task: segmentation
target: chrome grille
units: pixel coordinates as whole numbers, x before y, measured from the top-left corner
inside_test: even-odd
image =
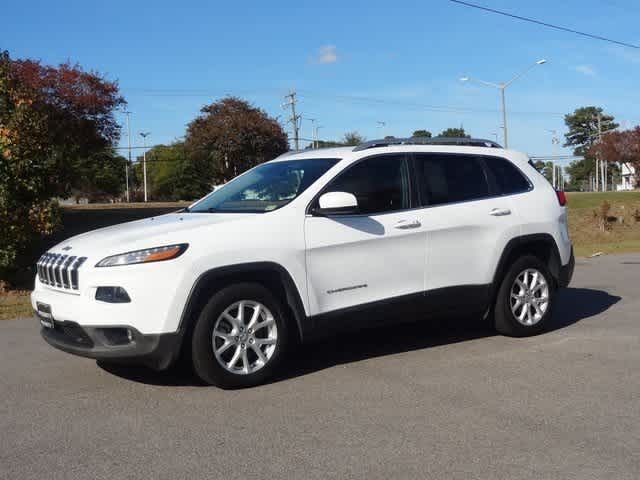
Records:
[[[53,287],[70,290],[79,290],[79,274],[78,270],[83,263],[87,260],[87,257],[68,256],[63,254],[46,253],[40,257],[37,263],[37,272],[40,282]]]

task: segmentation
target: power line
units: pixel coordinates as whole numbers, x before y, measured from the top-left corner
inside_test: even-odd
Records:
[[[522,16],[517,15],[483,6],[460,0],[449,0],[450,2],[465,6],[508,17],[558,30],[576,34],[582,36],[619,45],[640,50],[640,46],[620,41],[597,35],[583,32],[565,27]]]
[[[370,97],[328,94],[306,90],[300,90],[301,94],[299,96],[303,98],[310,97],[331,98],[339,102],[354,103],[374,105],[389,105],[415,108],[421,110],[439,113],[499,113],[501,110],[491,109],[486,109],[426,104]],[[559,112],[535,111],[513,111],[512,114],[533,115],[560,116],[562,117],[566,114]]]
[[[443,105],[434,105],[395,100],[361,96],[329,94],[329,93],[304,89],[298,90],[297,97],[302,98],[311,98],[316,97],[333,99],[339,103],[347,103],[377,105],[384,105],[408,107],[414,108],[419,110],[428,111],[439,113],[499,113],[499,110],[493,109],[471,108],[467,107]],[[192,96],[196,97],[205,96],[216,96],[220,93],[197,90],[166,90],[144,89],[135,89],[145,96],[179,97]],[[512,111],[511,114],[531,115],[564,116],[564,113],[559,112],[537,111]],[[123,89],[130,92],[133,89]],[[284,105],[288,106],[289,102]]]

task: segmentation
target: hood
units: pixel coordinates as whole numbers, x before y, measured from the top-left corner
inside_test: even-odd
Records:
[[[95,230],[69,238],[55,246],[52,250],[71,255],[91,256],[96,255],[106,256],[129,251],[178,243],[189,243],[188,231],[210,227],[225,223],[233,222],[257,214],[245,214],[185,213],[171,213],[165,215],[129,222]]]

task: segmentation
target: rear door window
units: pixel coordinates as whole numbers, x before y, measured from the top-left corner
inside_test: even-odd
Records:
[[[475,200],[490,197],[490,191],[489,186],[480,157],[469,155],[425,154],[415,154],[416,161],[417,179],[422,195],[422,204],[430,206]]]

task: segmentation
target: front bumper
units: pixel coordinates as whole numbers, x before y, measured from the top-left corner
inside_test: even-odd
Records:
[[[559,274],[558,282],[560,287],[566,287],[570,284],[573,274],[575,266],[575,259],[573,251],[573,247],[572,246],[569,262],[565,265],[561,266]]]
[[[125,326],[119,327],[110,326],[106,327],[93,327],[81,326],[74,322],[66,321],[53,321],[53,328],[42,327],[41,332],[42,337],[52,346],[68,353],[94,359],[129,364],[141,364],[159,370],[164,370],[174,363],[178,357],[182,341],[182,336],[181,332],[158,334],[142,334],[132,327]],[[115,328],[128,329],[131,333],[131,340],[121,344],[114,344],[109,340],[108,331]]]

